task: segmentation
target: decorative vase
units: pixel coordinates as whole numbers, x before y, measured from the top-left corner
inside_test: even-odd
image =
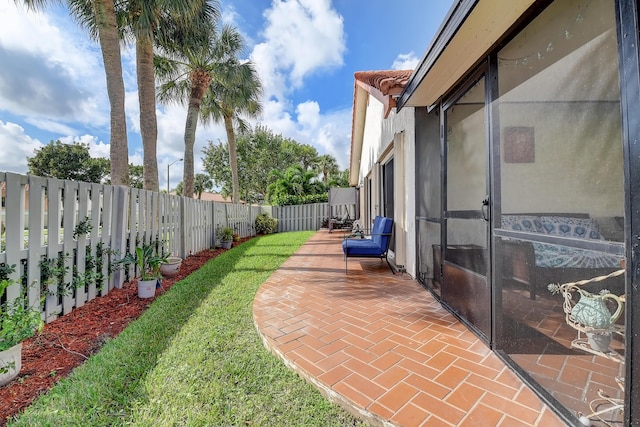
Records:
[[[178,257],[168,257],[166,262],[160,263],[160,273],[165,277],[170,278],[175,277],[178,273],[182,262],[182,258]]]
[[[142,299],[151,298],[155,296],[157,280],[156,278],[149,280],[144,280],[138,279],[138,294],[139,298],[144,298]]]
[[[612,324],[616,322],[622,313],[624,304],[618,296],[613,294],[595,295],[580,289],[578,291],[580,295],[580,299],[571,310],[571,314],[576,321],[585,326],[597,329],[605,330],[611,327]],[[617,306],[613,316],[606,305],[607,299],[614,302],[618,305]]]
[[[21,359],[22,343],[20,343],[6,350],[0,352],[0,386],[4,386],[13,380],[19,373],[21,369]]]

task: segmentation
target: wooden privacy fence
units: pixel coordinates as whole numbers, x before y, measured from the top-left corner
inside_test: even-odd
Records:
[[[329,216],[329,208],[327,203],[312,204],[285,206],[274,206],[270,207],[270,215],[278,219],[278,232],[313,230],[318,230],[323,227],[327,226],[326,221]],[[344,213],[348,211],[351,217],[355,219],[356,215],[355,210],[353,205],[339,205],[333,207],[333,212],[332,216],[338,218],[342,217]]]
[[[16,282],[6,290],[5,300],[12,301],[26,292],[29,304],[36,306],[43,301],[43,315],[47,322],[65,314],[93,299],[119,287],[134,274],[133,267],[113,269],[116,261],[142,244],[155,244],[162,252],[183,257],[216,245],[216,232],[222,227],[230,227],[241,237],[255,236],[255,221],[258,215],[264,212],[278,219],[278,232],[320,229],[327,218],[327,204],[278,207],[241,205],[199,200],[126,187],[87,183],[0,172],[0,187],[2,191],[0,255],[0,267],[16,265],[15,271],[7,276]],[[334,208],[334,215],[342,215],[343,210]]]

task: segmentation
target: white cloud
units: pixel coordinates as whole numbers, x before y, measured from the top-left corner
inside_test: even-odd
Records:
[[[413,70],[418,64],[420,59],[416,56],[413,51],[405,54],[399,54],[394,61],[392,65],[392,69],[397,70]]]
[[[158,131],[157,150],[159,177],[161,188],[166,188],[166,168],[167,164],[184,157],[184,131],[186,119],[186,109],[180,105],[171,104],[157,109],[158,125]],[[216,143],[220,140],[226,141],[226,135],[222,124],[213,124],[205,125],[199,120],[196,132],[196,139],[194,147],[194,174],[203,173],[202,151],[209,141]],[[183,178],[183,162],[177,162],[170,167],[171,189],[175,187]],[[138,151],[141,165],[143,152]]]
[[[351,126],[352,115],[351,108],[332,112],[324,115],[320,114],[317,119],[317,126],[311,129],[307,130],[306,135],[315,147],[319,149],[320,154],[327,153],[335,157],[341,169],[349,168],[350,152]]]
[[[309,100],[293,106],[290,97],[294,91],[302,88],[307,77],[316,73],[331,70],[342,66],[346,47],[343,18],[333,9],[330,0],[273,0],[271,7],[264,12],[266,23],[262,33],[263,41],[255,45],[250,57],[255,64],[262,82],[264,91],[263,112],[260,122],[266,125],[276,133],[295,140],[302,144],[310,144],[316,147],[321,155],[327,153],[335,156],[342,168],[348,167],[348,150],[350,138],[351,116],[350,109],[329,114],[323,113],[317,101]]]
[[[127,127],[130,131],[133,131],[139,134],[140,133],[139,110],[139,102],[137,86],[133,92],[125,92],[125,113],[126,117]]]
[[[347,168],[349,159],[345,154],[349,154],[345,147],[349,146],[348,142],[350,141],[351,109],[343,110],[323,115],[320,111],[318,103],[314,101],[308,101],[298,105],[296,110],[298,122],[300,128],[299,133],[304,140],[311,143],[317,148],[320,153],[327,153],[333,155],[338,162],[341,168]]]
[[[133,154],[129,154],[129,164],[138,165],[138,166],[143,165],[143,159],[142,152],[138,151]]]
[[[251,24],[246,21],[243,16],[236,11],[235,5],[231,4],[226,5],[222,4],[221,7],[221,13],[220,20],[222,24],[227,25],[231,25],[235,27],[239,31],[243,38],[247,47],[251,48],[255,43],[255,41],[252,36],[243,29],[248,26],[251,28]]]
[[[266,27],[263,32],[264,42],[256,44],[250,58],[255,62],[264,86],[266,98],[274,97],[281,100],[290,89],[300,88],[305,77],[322,69],[329,69],[343,65],[343,56],[346,51],[343,18],[332,8],[330,0],[274,0],[270,9],[265,10]]]
[[[158,156],[166,156],[179,158],[183,156],[184,148],[184,132],[186,117],[186,111],[184,107],[174,105],[170,105],[157,109],[158,127],[158,139],[157,146]],[[201,130],[202,125],[199,122],[198,130]]]
[[[296,111],[298,119],[298,123],[304,128],[315,128],[318,126],[320,117],[319,118],[320,109],[319,104],[314,101],[309,101],[297,105]]]
[[[0,61],[3,65],[3,71],[0,75],[0,108],[20,117],[21,121],[53,134],[49,139],[59,139],[64,143],[80,142],[89,143],[90,154],[94,157],[110,157],[110,141],[104,142],[100,138],[109,138],[109,104],[102,58],[98,43],[90,39],[87,33],[72,20],[64,7],[50,7],[41,12],[28,11],[24,8],[9,2],[0,4]],[[126,109],[128,126],[129,146],[133,152],[139,143],[139,125],[135,67],[135,46],[122,48],[124,88],[131,88],[126,94]],[[31,157],[34,141],[41,146],[39,141],[24,134],[24,130],[20,128],[21,137],[13,136],[13,144],[19,143],[21,161],[14,163],[24,167],[21,172],[26,173],[26,163],[24,151]],[[143,164],[141,151],[139,156],[135,154],[129,157],[132,164]]]
[[[91,156],[109,157],[109,105],[99,45],[70,19],[63,6],[51,8],[41,13],[28,12],[11,2],[0,3],[0,61],[4,69],[0,76],[0,111],[5,110],[18,117],[18,123],[28,123],[53,135],[47,138],[89,143]],[[342,167],[348,166],[343,155],[348,152],[351,111],[324,112],[316,101],[311,100],[295,105],[290,98],[295,91],[301,89],[309,76],[341,67],[346,49],[343,18],[333,9],[330,0],[273,0],[270,8],[264,12],[264,26],[259,39],[246,37],[248,44],[255,46],[250,56],[256,65],[264,86],[263,115],[258,121],[285,137],[294,139],[300,143],[314,145],[321,154],[327,153],[335,155]],[[183,134],[187,109],[178,105],[158,107],[158,166],[161,189],[166,185],[166,164],[184,156]],[[122,50],[123,70],[126,91],[125,108],[127,120],[130,164],[142,165],[143,155],[140,139],[139,108],[135,69],[135,46],[127,46]],[[26,156],[33,156],[33,149],[44,146],[38,139],[26,135],[23,128],[12,123],[0,121],[0,146],[6,154],[0,162],[0,169],[26,173]],[[205,126],[199,123],[194,151],[195,173],[202,172],[202,150],[209,141],[227,141],[222,125]],[[182,161],[171,166],[171,187],[175,186],[182,178]],[[222,15],[225,22],[244,19],[230,8]]]
[[[60,18],[54,13],[42,13],[28,12],[11,2],[0,3],[0,55],[4,70],[0,78],[0,108],[22,116],[29,122],[51,132],[57,132],[72,123],[103,127],[109,125],[108,105],[103,68],[96,44],[65,16]],[[53,9],[60,13],[65,13],[63,9]]]
[[[110,158],[110,144],[99,141],[98,137],[91,135],[86,134],[81,136],[67,136],[59,138],[62,143],[66,144],[70,144],[79,143],[88,145],[89,149],[90,156],[94,158]]]
[[[81,138],[87,137],[92,138],[88,141],[89,143],[89,148],[91,157],[96,158],[105,158],[110,159],[110,144],[102,142],[103,141],[98,141],[98,138],[88,135],[86,135]]]
[[[34,151],[43,147],[41,142],[26,135],[22,127],[13,123],[0,121],[0,150],[3,154],[0,158],[0,170],[24,174],[28,171],[27,163],[27,157],[32,157],[35,155]]]
[[[298,143],[314,145],[320,154],[330,154],[335,157],[342,169],[349,167],[349,153],[351,130],[351,120],[352,114],[350,108],[329,113],[322,113],[317,102],[309,101],[298,104],[295,110],[297,114],[293,117],[282,109],[282,104],[271,100],[265,104],[263,125],[265,124],[277,134],[281,134],[285,137],[295,139]]]
[[[25,122],[34,126],[40,129],[44,129],[50,132],[57,133],[63,135],[69,135],[78,133],[76,129],[67,125],[63,123],[58,122],[54,120],[50,120],[42,118],[28,117],[25,118]]]
[[[242,18],[237,12],[233,4],[225,6],[221,11],[220,19],[222,23],[226,24],[235,25],[235,23],[241,20]]]

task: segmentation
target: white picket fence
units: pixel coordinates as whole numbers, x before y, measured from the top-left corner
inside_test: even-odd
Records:
[[[44,299],[43,318],[50,321],[115,288],[120,288],[127,279],[133,276],[133,268],[112,270],[115,261],[142,244],[158,244],[163,252],[183,257],[214,246],[216,242],[216,230],[222,227],[232,227],[240,237],[255,236],[255,218],[264,211],[278,220],[278,232],[320,229],[328,215],[327,203],[285,207],[255,206],[204,201],[131,188],[70,181],[0,172],[0,185],[2,189],[2,206],[0,210],[0,267],[16,265],[15,271],[8,276],[17,283],[8,288],[4,298],[10,302],[26,291],[30,303],[36,307]],[[42,277],[43,263],[58,267],[53,277]],[[334,208],[333,216],[341,216],[345,209],[353,209],[346,206]],[[69,292],[60,293],[60,286],[69,285]]]

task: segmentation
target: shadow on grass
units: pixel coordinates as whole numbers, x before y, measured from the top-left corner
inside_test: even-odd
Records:
[[[227,297],[231,298],[224,303],[234,304],[234,297],[241,308],[231,306],[226,316],[238,323],[232,316],[239,316],[246,310],[250,314],[250,294],[233,297],[232,292],[224,294],[217,289],[223,286],[240,288],[250,286],[246,291],[254,294],[260,284],[308,238],[297,239],[297,244],[285,240],[282,245],[269,244],[279,240],[266,235],[246,242],[218,256],[184,279],[174,284],[169,291],[154,300],[148,309],[119,335],[104,346],[101,351],[75,370],[71,376],[61,381],[46,395],[26,410],[14,425],[109,425],[130,424],[132,416],[137,417],[136,412],[150,402],[148,381],[164,357],[172,358],[181,350],[171,347],[182,344],[185,335],[194,335],[193,331],[185,332],[193,318],[208,312],[201,307],[206,302],[209,306],[221,303]],[[181,362],[178,358],[172,362],[177,370]],[[160,376],[171,378],[171,372],[161,372]],[[179,402],[166,402],[179,408]],[[241,322],[252,322],[250,315]],[[247,285],[250,277],[257,283]],[[200,328],[207,327],[205,318],[204,325],[198,324]]]

